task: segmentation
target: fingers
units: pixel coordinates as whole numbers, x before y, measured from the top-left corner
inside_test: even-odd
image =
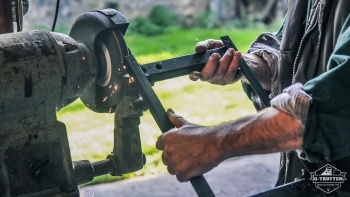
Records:
[[[167,114],[167,115],[169,119],[173,124],[176,128],[179,128],[186,124],[190,123],[182,117],[174,113],[175,112],[171,109],[168,109]]]
[[[201,73],[201,80],[211,82],[209,83],[224,85],[233,82],[241,59],[241,53],[237,52],[232,49],[228,49],[227,51],[222,58],[221,58],[219,54],[215,53],[208,59],[208,61],[203,69]]]
[[[165,152],[163,152],[162,155],[162,160],[165,166],[166,164],[167,168],[168,171],[170,175],[176,175],[177,179],[181,182],[188,181],[189,173],[187,171],[183,171],[182,169],[178,167],[177,169],[175,168],[172,162],[169,162],[169,159]]]
[[[174,175],[176,175],[177,179],[181,182],[189,181],[188,180],[187,176],[189,175],[185,176],[185,173],[178,173],[175,168],[170,161],[169,163],[168,160],[167,155],[166,157],[164,152],[163,151],[162,158],[163,162],[167,167],[167,171],[168,169],[169,174]]]
[[[168,167],[167,165],[167,169],[169,173],[169,174],[174,175],[176,175],[176,171],[175,171],[174,167],[173,167],[169,165]]]
[[[165,145],[164,144],[163,135],[162,135],[157,139],[156,144],[156,148],[159,150],[164,150]]]
[[[219,64],[220,59],[220,55],[216,53],[213,53],[208,60],[208,61],[205,66],[201,72],[201,80],[206,81],[207,81],[214,75],[217,68]]]
[[[198,53],[205,52],[207,50],[217,48],[224,46],[223,42],[221,40],[217,40],[209,39],[208,40],[202,41],[197,43],[195,47],[195,51]]]
[[[233,58],[224,74],[220,80],[216,81],[216,84],[225,85],[233,82],[237,80],[236,79],[238,69],[242,56],[243,55],[239,52],[234,52]]]
[[[190,73],[189,77],[192,81],[196,81],[202,77],[201,73],[202,72],[194,71]]]

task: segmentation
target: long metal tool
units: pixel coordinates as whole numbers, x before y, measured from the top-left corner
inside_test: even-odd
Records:
[[[169,130],[175,128],[168,118],[163,106],[154,91],[151,85],[146,76],[134,57],[134,56],[130,55],[125,57],[125,61],[128,65],[127,70],[130,76],[134,78],[134,82],[138,87],[139,92],[146,103],[151,113],[163,134]],[[196,192],[199,197],[215,197],[215,196],[209,185],[205,179],[203,175],[191,178],[190,181]]]

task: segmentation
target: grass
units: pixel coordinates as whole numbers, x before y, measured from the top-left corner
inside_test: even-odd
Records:
[[[239,49],[243,51],[247,50],[249,45],[257,35],[258,31],[257,30],[239,29],[219,29],[215,30],[203,29],[190,29],[186,30],[180,30],[174,31],[155,37],[133,36],[129,36],[126,33],[126,39],[129,46],[133,54],[137,56],[137,55],[146,56],[157,54],[161,54],[165,52],[169,54],[176,55],[182,55],[194,52],[194,47],[197,42],[211,38],[214,39],[220,39],[221,36],[229,35]]]
[[[236,119],[240,117],[255,113],[255,109],[245,95],[239,83],[223,86],[216,86],[201,81],[195,82],[190,81],[186,75],[175,79],[172,79],[156,83],[154,89],[163,104],[165,108],[171,108],[177,113],[181,115],[191,122],[202,125],[209,126]],[[80,160],[87,159],[91,161],[96,161],[104,159],[112,151],[113,145],[114,114],[101,114],[95,113],[86,108],[82,102],[79,100],[61,110],[57,114],[58,119],[66,124],[70,143],[71,153],[73,160]],[[246,51],[250,43],[258,34],[262,30],[246,29],[237,30],[233,29],[203,30],[204,29],[191,29],[189,30],[179,30],[155,37],[129,36],[126,33],[125,39],[133,54],[140,63],[145,63],[178,56],[193,53],[195,44],[199,41],[211,38],[219,39],[220,36],[229,35],[239,49]],[[139,171],[119,177],[114,177],[106,175],[95,178],[90,184],[105,182],[137,176],[155,174],[166,173],[166,168],[161,161],[161,152],[155,148],[155,144],[157,137],[161,134],[148,110],[142,117],[140,126],[142,146],[143,151],[146,155],[147,161],[143,169]]]

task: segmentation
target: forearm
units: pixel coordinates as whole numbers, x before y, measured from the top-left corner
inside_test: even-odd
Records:
[[[270,153],[275,152],[281,152],[300,149],[302,144],[303,130],[299,123],[295,119],[294,117],[274,108],[268,108],[255,115],[250,116],[228,123],[223,124],[212,128],[218,130],[218,146],[223,155],[222,154],[223,160],[228,158],[246,155]]]
[[[168,112],[169,119],[177,129],[173,129],[160,136],[157,141],[156,146],[159,150],[163,150],[162,159],[165,165],[167,165],[169,173],[177,176],[178,180],[185,181],[192,177],[202,174],[212,169],[224,160],[233,157],[248,155],[287,151],[299,149],[302,144],[303,129],[295,118],[275,108],[268,108],[262,111],[257,114],[227,123],[211,127],[205,127],[192,124],[188,122],[180,116],[176,115],[170,109]]]

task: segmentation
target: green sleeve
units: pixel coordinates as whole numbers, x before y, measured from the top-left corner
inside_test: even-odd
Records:
[[[328,63],[327,72],[317,77],[305,84],[304,89],[305,92],[312,96],[313,100],[308,116],[305,129],[303,145],[303,148],[309,161],[314,162],[326,159],[327,161],[332,162],[343,158],[350,155],[350,17],[349,15],[338,38],[337,43]]]

